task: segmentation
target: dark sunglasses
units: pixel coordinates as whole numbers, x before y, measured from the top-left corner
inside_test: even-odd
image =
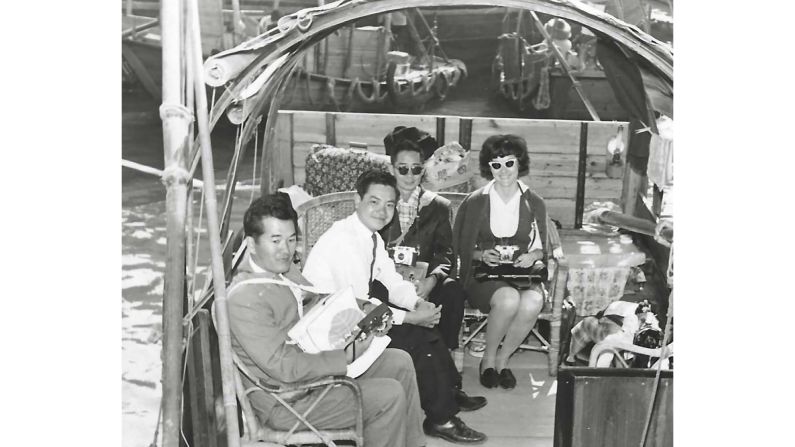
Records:
[[[502,162],[489,162],[490,167],[495,170],[500,170],[502,166]],[[506,168],[510,168],[514,166],[516,160],[509,160],[505,162],[504,163]]]
[[[419,175],[424,171],[424,167],[422,166],[412,166],[410,170],[413,175]],[[397,170],[400,175],[407,175],[409,171],[409,167],[405,166],[399,166],[398,165]]]

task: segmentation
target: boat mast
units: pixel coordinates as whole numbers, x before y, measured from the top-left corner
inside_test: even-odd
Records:
[[[162,103],[160,107],[164,141],[164,170],[162,180],[166,187],[167,247],[163,303],[163,366],[162,375],[163,447],[179,447],[182,391],[181,382],[183,329],[182,325],[185,265],[185,225],[188,173],[185,156],[187,152],[189,129],[192,119],[191,112],[182,104],[182,70],[183,64],[181,46],[181,2],[160,1],[160,14],[162,49]]]

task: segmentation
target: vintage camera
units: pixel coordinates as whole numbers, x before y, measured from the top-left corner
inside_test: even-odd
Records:
[[[499,264],[511,264],[515,261],[515,256],[519,250],[519,247],[515,245],[495,245],[495,249],[499,254]]]
[[[418,252],[414,247],[402,246],[395,246],[388,251],[390,255],[396,264],[411,266],[413,266],[416,264]]]

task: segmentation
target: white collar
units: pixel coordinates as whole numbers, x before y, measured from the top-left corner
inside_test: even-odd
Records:
[[[519,190],[522,195],[524,195],[524,193],[530,189],[523,181],[519,179],[517,182],[519,186]],[[494,185],[495,181],[493,178],[492,180],[487,183],[484,187],[483,194],[489,194],[491,191],[492,186]]]
[[[348,217],[349,222],[350,220],[350,225],[354,232],[359,235],[368,239],[372,238],[372,236],[375,232],[366,227],[359,217],[355,210],[354,213]]]

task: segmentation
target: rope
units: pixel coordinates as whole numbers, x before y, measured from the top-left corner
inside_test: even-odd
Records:
[[[368,96],[364,93],[361,87],[362,83],[357,83],[356,87],[356,91],[358,96],[360,100],[368,104],[372,104],[374,102],[380,103],[384,101],[388,94],[386,91],[382,96],[380,93],[380,81],[374,78],[371,80],[372,86],[372,95]]]
[[[336,99],[334,89],[335,91],[336,80],[332,77],[327,78],[326,87],[327,98],[335,108],[337,112],[341,111],[339,104]]]
[[[536,110],[544,110],[550,107],[551,101],[550,97],[549,66],[548,62],[541,68],[540,72],[539,89],[535,99],[534,98],[533,105]]]
[[[358,76],[351,81],[345,97],[345,104],[344,104],[346,112],[350,111],[353,105],[353,96],[357,86],[360,82]]]

